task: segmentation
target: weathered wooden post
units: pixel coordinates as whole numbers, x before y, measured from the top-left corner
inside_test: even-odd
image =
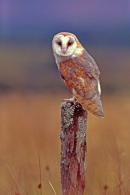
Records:
[[[87,146],[86,141],[86,136],[87,116],[87,111],[83,109],[81,105],[77,102],[75,104],[73,103],[68,100],[62,102],[61,107],[61,131],[60,135],[61,141],[61,182],[62,190],[61,194],[64,195],[83,195],[85,187],[85,183],[86,163],[86,151]]]

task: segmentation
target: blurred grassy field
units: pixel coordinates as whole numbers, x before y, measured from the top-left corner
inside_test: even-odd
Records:
[[[44,194],[49,195],[53,195],[54,193],[49,183],[49,180],[54,187],[56,194],[60,194],[60,141],[59,137],[60,127],[60,105],[62,100],[70,95],[66,94],[56,94],[58,95],[39,93],[19,93],[12,92],[8,93],[4,93],[0,94],[0,194],[4,195],[8,194],[15,195],[32,195],[36,194],[39,195]],[[99,194],[104,195],[115,195],[130,194],[129,181],[130,183],[130,98],[125,96],[104,96],[102,98],[105,117],[104,119],[99,119],[89,114],[87,133],[88,152],[87,153],[87,175],[85,195],[95,195]],[[38,187],[40,180],[39,163],[38,152],[40,156],[41,168],[42,191]]]

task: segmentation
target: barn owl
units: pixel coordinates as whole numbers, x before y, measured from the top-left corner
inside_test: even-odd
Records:
[[[73,100],[77,100],[83,107],[84,109],[101,118],[105,118],[104,117],[101,100],[100,101],[101,90],[100,86],[99,77],[100,72],[93,58],[92,58],[81,44],[75,35],[71,33],[66,32],[62,32],[55,35],[52,41],[52,46],[53,52],[58,68],[61,77],[64,81],[67,87],[71,94],[73,94]]]

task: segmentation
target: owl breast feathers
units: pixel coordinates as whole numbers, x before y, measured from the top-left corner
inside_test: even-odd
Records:
[[[76,36],[70,33],[60,33],[56,35],[55,35],[52,43],[53,51],[61,78],[63,79],[68,89],[73,95],[76,99],[83,107],[83,108],[87,110],[93,114],[101,118],[103,118],[104,117],[101,100],[100,99],[101,92],[99,78],[100,71],[92,57],[91,57],[83,47],[78,40]]]

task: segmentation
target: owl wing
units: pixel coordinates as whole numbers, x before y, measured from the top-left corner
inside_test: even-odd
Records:
[[[92,89],[87,91],[89,92],[85,95],[88,95],[88,98],[90,98],[97,94],[101,95],[100,94],[100,93],[99,84],[100,86],[99,78],[100,72],[98,67],[96,63],[92,57],[88,54],[86,50],[84,50],[82,56],[76,57],[73,58],[73,59],[75,63],[76,64],[80,67],[79,70],[79,74],[82,79],[81,80],[86,82],[85,84],[84,82],[85,86],[86,87],[90,89],[90,88]]]
[[[72,59],[64,62],[59,65],[59,71],[61,78],[65,81],[66,85],[71,93],[73,94],[78,101],[85,109],[89,111],[93,114],[98,116],[99,117],[103,118],[104,116],[102,108],[102,104],[100,99],[99,80],[99,76],[100,72],[95,62],[91,56],[85,51],[84,51],[82,56],[76,57],[75,57]]]
[[[76,81],[71,83],[72,89],[73,87],[72,91],[77,100],[82,104],[85,109],[89,111],[95,115],[102,118],[104,117],[101,100],[100,99],[100,89],[99,76],[100,72],[98,67],[97,67],[96,63],[90,55],[84,49],[83,55],[79,57],[74,57],[73,59],[78,68],[78,73],[76,79],[74,80]]]

